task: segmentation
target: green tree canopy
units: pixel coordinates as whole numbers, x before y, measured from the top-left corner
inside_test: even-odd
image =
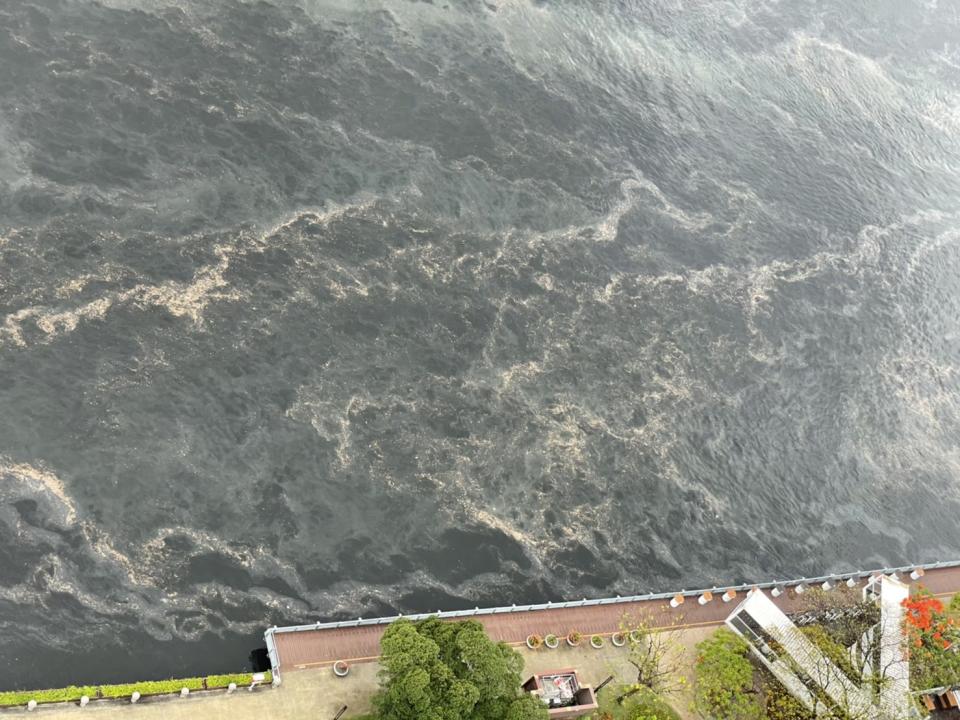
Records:
[[[627,715],[628,720],[679,720],[679,715],[660,697],[651,691],[646,690],[638,695],[631,706]]]
[[[415,623],[402,619],[391,624],[381,640],[381,689],[374,701],[379,720],[544,720],[548,717],[545,705],[537,699],[519,694],[523,658],[504,643],[493,643],[477,621],[443,622],[435,617]]]
[[[753,688],[753,666],[748,657],[749,648],[744,640],[728,629],[721,628],[708,638],[697,644],[695,703],[697,711],[702,717],[714,720],[757,720],[763,716],[763,709],[759,699]]]

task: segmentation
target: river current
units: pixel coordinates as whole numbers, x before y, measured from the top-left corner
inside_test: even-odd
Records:
[[[959,557],[960,532],[960,8],[950,1],[398,0],[4,0],[0,5],[0,634],[3,638],[1,688],[140,679],[243,669],[265,626],[328,619],[688,588]]]

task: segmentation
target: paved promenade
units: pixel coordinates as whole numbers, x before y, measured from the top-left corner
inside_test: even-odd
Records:
[[[136,704],[118,701],[96,701],[82,709],[75,703],[41,706],[32,713],[21,707],[0,711],[0,719],[19,717],[43,720],[80,720],[91,717],[106,720],[113,718],[125,720],[330,720],[344,704],[350,708],[347,718],[369,711],[371,697],[377,686],[377,663],[355,667],[346,681],[336,678],[329,669],[299,672],[286,679],[280,688],[263,687],[251,692],[243,688],[230,695],[223,691],[192,694],[186,698],[167,696],[160,698],[145,698]]]
[[[699,605],[695,597],[688,597],[678,609],[671,608],[666,600],[646,600],[613,604],[477,615],[475,619],[482,623],[491,637],[512,644],[521,644],[529,634],[547,635],[551,633],[561,636],[574,629],[587,636],[594,634],[610,635],[620,629],[626,617],[659,627],[675,626],[689,628],[719,625],[744,597],[742,592],[730,602],[723,602],[718,592],[707,605]],[[387,625],[365,625],[356,627],[288,632],[279,632],[274,635],[281,674],[293,671],[325,666],[342,659],[354,663],[375,661],[379,653],[379,641]],[[901,580],[912,585],[921,584],[935,594],[950,595],[960,590],[960,567],[931,569],[918,581],[913,581],[904,573]],[[786,612],[794,610],[801,599],[789,585],[787,591],[774,601]],[[857,586],[862,587],[866,580],[861,580]]]
[[[320,720],[333,717],[344,704],[350,708],[343,718],[351,718],[369,711],[378,683],[376,659],[380,638],[387,625],[369,625],[360,627],[275,634],[284,682],[279,688],[259,688],[252,693],[242,689],[229,696],[226,692],[196,693],[187,698],[170,697],[146,699],[135,705],[125,702],[95,702],[83,710],[75,704],[41,707],[29,715],[24,707],[0,711],[0,718],[11,715],[67,720],[92,715],[107,720],[112,716],[133,720],[261,720],[266,717],[287,720]],[[676,628],[683,649],[679,671],[689,679],[694,675],[695,644],[709,635],[744,597],[742,591],[728,603],[723,603],[718,592],[711,602],[701,607],[693,596],[675,610],[664,600],[636,602],[475,616],[493,637],[517,646],[525,662],[524,674],[559,666],[576,666],[585,681],[594,684],[613,674],[617,683],[630,683],[635,677],[635,671],[627,661],[627,651],[608,644],[597,651],[585,644],[574,650],[563,645],[557,650],[528,651],[522,644],[528,633],[561,635],[574,628],[587,635],[594,633],[608,635],[618,630],[624,615],[652,620],[658,626]],[[929,570],[919,583],[911,581],[905,572],[899,577],[912,585],[921,584],[945,600],[960,590],[960,567]],[[670,702],[684,720],[694,720],[691,708],[692,683]],[[790,588],[775,601],[788,612],[804,601]],[[354,665],[346,679],[335,678],[330,666],[335,659],[347,659]]]
[[[0,718],[11,716],[44,720],[80,720],[91,715],[102,720],[260,720],[331,720],[345,704],[349,707],[342,720],[350,720],[370,711],[372,698],[379,685],[377,674],[380,665],[374,661],[355,665],[346,679],[336,678],[329,667],[306,669],[288,675],[279,688],[259,688],[253,693],[241,689],[232,695],[221,692],[192,695],[188,698],[168,697],[142,701],[136,704],[125,702],[96,702],[82,709],[75,703],[52,706],[42,706],[30,714],[23,707],[0,712]],[[525,647],[519,649],[524,659],[524,678],[532,673],[560,667],[576,667],[582,680],[595,686],[612,674],[618,683],[631,682],[636,670],[629,664],[626,648],[616,648],[608,643],[599,651],[584,645],[575,649],[563,646],[555,650],[528,651]],[[692,678],[693,645],[713,631],[707,627],[681,631],[682,654],[680,660],[684,675]],[[680,695],[671,700],[683,720],[694,720],[688,696]]]

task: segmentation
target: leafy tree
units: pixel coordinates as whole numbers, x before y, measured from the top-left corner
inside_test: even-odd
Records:
[[[854,683],[860,683],[863,679],[862,674],[854,665],[846,648],[837,643],[821,625],[809,625],[800,630],[813,645],[819,649],[830,660]]]
[[[651,691],[645,690],[637,695],[630,707],[626,716],[626,720],[680,720],[679,715],[660,697]]]
[[[842,584],[827,591],[819,587],[812,587],[795,601],[792,616],[799,626],[803,626],[805,622],[799,621],[799,616],[807,616],[813,619],[813,624],[823,627],[841,646],[848,647],[860,640],[864,633],[881,621],[879,605],[870,600],[863,600],[861,588],[850,588]]]
[[[919,689],[960,684],[960,653],[955,651],[960,644],[960,631],[954,618],[945,611],[942,602],[920,587],[911,597],[903,601],[905,612],[904,623],[910,654],[910,667],[913,686]]]
[[[508,706],[505,715],[501,716],[506,720],[542,720],[548,717],[546,707],[540,699],[530,695],[525,695],[511,701]],[[502,717],[500,716],[489,716],[492,717]]]
[[[541,720],[547,718],[546,706],[535,698],[520,696],[520,674],[523,664],[522,657],[505,644],[491,641],[480,624],[474,621],[452,623],[431,618],[415,623],[402,619],[391,624],[381,640],[381,689],[374,700],[379,720]]]
[[[713,720],[758,720],[763,717],[763,708],[753,686],[754,667],[748,658],[749,647],[744,640],[728,629],[721,628],[708,638],[697,644],[696,681],[694,700],[697,712],[703,717]]]
[[[668,695],[685,688],[687,680],[683,673],[684,663],[684,654],[681,629],[682,617],[675,617],[672,627],[658,627],[654,616],[642,616],[638,618],[625,617],[620,629],[629,641],[629,650],[628,661],[636,670],[636,682],[624,689],[617,701],[621,703],[629,696],[648,689],[652,694]]]
[[[816,715],[786,690],[780,681],[773,676],[769,671],[761,670],[765,718],[769,720],[816,720]]]
[[[679,716],[667,702],[664,698],[644,687],[637,689],[635,685],[620,686],[610,688],[599,696],[600,708],[595,717],[599,720],[679,720]]]

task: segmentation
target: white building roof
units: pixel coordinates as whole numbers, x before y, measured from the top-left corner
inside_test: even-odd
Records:
[[[879,697],[875,699],[871,683],[855,683],[814,644],[764,592],[755,589],[727,618],[726,624],[748,642],[754,654],[794,696],[808,708],[820,714],[828,709],[827,705],[834,704],[844,709],[853,719],[896,718],[909,717],[909,667],[902,636],[903,601],[909,594],[909,587],[898,580],[884,576],[876,580],[873,591],[880,590],[881,624],[873,631],[881,633],[879,670],[888,681],[881,684]]]

